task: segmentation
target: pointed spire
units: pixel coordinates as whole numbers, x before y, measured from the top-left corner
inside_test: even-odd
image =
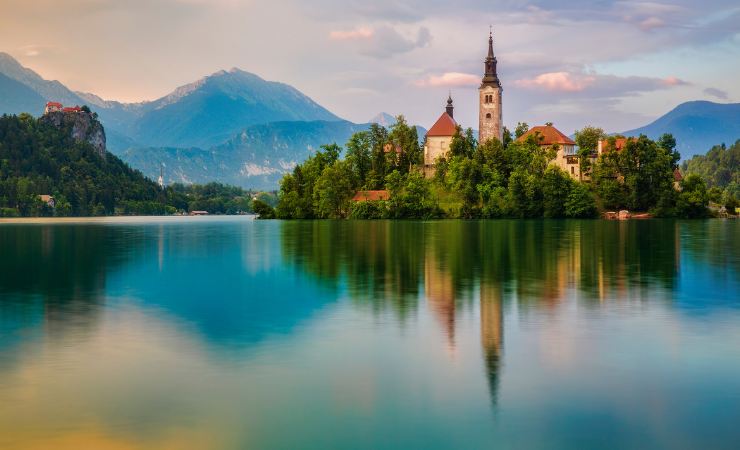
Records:
[[[493,51],[492,40],[492,27],[491,25],[489,32],[489,50],[488,54],[487,59],[495,59]]]
[[[454,111],[453,102],[451,96],[451,92],[450,90],[448,99],[447,101],[446,112],[449,116],[454,118],[453,115],[453,109]]]
[[[485,71],[484,76],[482,82],[482,86],[492,86],[496,88],[500,88],[501,86],[497,76],[497,60],[495,56],[493,51],[492,36],[492,25],[489,31],[489,45],[488,54],[484,62]]]

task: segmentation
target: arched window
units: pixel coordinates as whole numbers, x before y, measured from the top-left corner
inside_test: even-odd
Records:
[[[486,116],[487,119],[490,119],[491,118],[491,114],[489,113],[487,113]]]

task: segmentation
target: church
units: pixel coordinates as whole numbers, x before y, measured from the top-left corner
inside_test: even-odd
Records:
[[[484,62],[484,75],[479,89],[479,110],[478,139],[479,143],[483,143],[495,137],[502,141],[503,131],[502,108],[502,86],[497,75],[497,60],[494,54],[493,47],[492,35],[489,35],[489,45],[488,54]],[[432,166],[437,157],[444,155],[449,149],[449,145],[457,124],[454,118],[454,109],[451,94],[447,101],[446,110],[426,134],[426,143],[424,147],[424,165],[428,168]]]

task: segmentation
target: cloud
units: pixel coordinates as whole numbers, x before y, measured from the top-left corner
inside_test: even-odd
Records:
[[[723,100],[729,100],[729,96],[727,92],[719,89],[713,88],[707,88],[702,92],[706,95],[713,96]]]
[[[566,72],[550,73],[542,74],[533,79],[515,80],[515,85],[529,89],[539,89],[554,92],[567,92],[582,91],[597,81],[594,77],[587,77],[570,74]]]
[[[675,86],[686,85],[690,86],[694,84],[693,83],[684,81],[679,79],[675,77],[670,77],[666,79],[665,78],[664,83],[667,85]]]
[[[479,76],[454,72],[449,72],[439,76],[431,76],[426,80],[420,80],[412,81],[411,83],[419,87],[429,86],[432,87],[448,87],[471,86],[478,86],[481,82],[481,77]]]
[[[639,23],[639,28],[644,31],[650,31],[654,29],[654,28],[658,28],[666,26],[666,23],[660,19],[655,17],[651,17]]]
[[[33,57],[51,55],[55,55],[60,54],[67,51],[68,49],[64,47],[51,45],[29,45],[23,47],[20,49],[25,57]]]
[[[373,34],[372,30],[368,28],[359,28],[361,29],[350,31],[334,31],[330,33],[329,38],[331,40],[354,40],[367,39],[372,38]]]
[[[542,74],[532,79],[515,80],[514,85],[521,88],[552,94],[561,94],[566,93],[570,95],[580,94],[581,98],[608,98],[634,96],[641,92],[650,92],[669,88],[675,86],[690,86],[692,83],[673,77],[665,79],[649,77],[631,76],[627,77],[583,71],[579,73],[559,72]]]
[[[415,39],[409,39],[400,34],[395,28],[388,26],[382,26],[372,30],[365,28],[348,32],[336,31],[331,33],[329,38],[333,40],[341,40],[348,41],[353,40],[359,43],[358,53],[362,55],[382,59],[387,59],[397,54],[401,54],[409,52],[417,48],[421,48],[430,45],[432,38],[431,34],[428,28],[422,27],[417,31]]]

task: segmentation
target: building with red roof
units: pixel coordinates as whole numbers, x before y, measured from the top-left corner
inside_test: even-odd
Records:
[[[62,110],[63,106],[61,103],[53,102],[47,102],[45,110],[45,113],[58,112]]]
[[[76,105],[74,108],[68,107],[62,109],[62,112],[70,112],[81,113],[85,112],[78,106],[80,105]]]
[[[395,143],[391,142],[391,143],[386,144],[383,149],[384,153],[389,154],[387,153],[391,153],[391,151],[395,149],[396,154],[404,153],[404,152],[403,148],[399,145]]]
[[[386,200],[390,197],[387,190],[370,190],[368,191],[359,191],[352,200],[356,202],[359,201],[365,201]]]
[[[558,165],[563,170],[568,173],[576,180],[581,181],[580,166],[580,156],[575,153],[575,142],[558,130],[553,126],[537,126],[533,127],[515,141],[522,144],[531,136],[536,136],[539,140],[539,146],[548,150],[556,144],[558,148],[556,156],[550,163]]]
[[[675,170],[674,168],[674,187],[675,189],[680,191],[681,189],[681,182],[683,177],[682,176],[677,167]]]
[[[447,102],[446,110],[429,130],[426,134],[426,143],[424,147],[424,165],[428,166],[432,166],[438,157],[446,155],[452,138],[456,131],[457,122],[453,118],[454,109],[451,94]]]
[[[619,138],[615,140],[614,148],[616,149],[617,153],[621,153],[627,141],[635,140],[635,138]],[[599,140],[597,150],[598,156],[610,150],[607,147],[606,142],[602,140]]]

